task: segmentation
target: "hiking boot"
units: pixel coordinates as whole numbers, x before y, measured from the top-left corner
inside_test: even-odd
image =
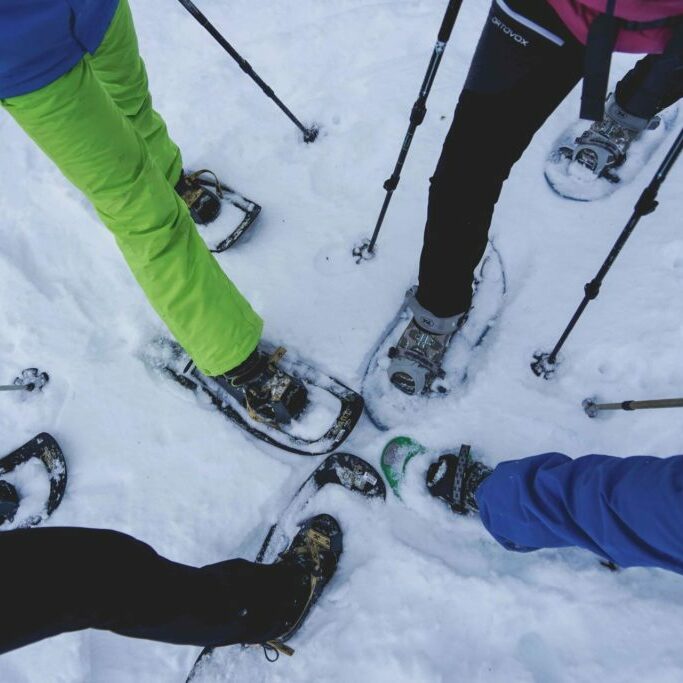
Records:
[[[181,197],[188,207],[193,220],[198,225],[206,225],[216,220],[221,211],[221,193],[220,184],[215,174],[207,170],[201,170],[187,175],[182,171],[180,179],[174,188],[177,194]],[[200,177],[205,174],[213,175],[213,181]],[[208,186],[213,186],[213,189],[208,189]]]

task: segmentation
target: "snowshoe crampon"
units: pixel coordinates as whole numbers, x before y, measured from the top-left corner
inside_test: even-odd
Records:
[[[6,489],[18,491],[16,516],[13,512],[6,520],[8,526],[3,530],[36,526],[46,520],[61,503],[67,482],[67,470],[65,458],[59,445],[49,433],[41,433],[16,450],[0,459],[0,473]],[[34,472],[26,471],[24,466],[29,467],[34,463],[39,464],[47,471],[49,482],[49,490],[44,501],[41,499],[42,493],[33,493],[36,476]],[[22,496],[24,487],[28,492]]]
[[[366,461],[352,454],[334,453],[317,466],[295,493],[268,532],[256,556],[256,561],[260,563],[272,563],[291,546],[292,540],[301,529],[300,523],[305,517],[305,509],[321,488],[332,484],[371,499],[384,500],[386,496],[386,488],[380,474]],[[198,657],[187,679],[187,683],[205,683],[231,680],[238,681],[257,680],[258,671],[264,664],[264,655],[258,647],[237,645],[217,648],[205,647]],[[291,650],[284,650],[287,654],[291,654]]]
[[[302,382],[308,393],[308,405],[299,418],[285,425],[269,424],[255,420],[247,408],[242,405],[216,381],[199,373],[191,373],[192,363],[180,345],[166,338],[161,338],[154,341],[144,352],[145,362],[154,369],[162,371],[185,387],[196,392],[201,390],[226,417],[253,436],[271,445],[292,453],[303,455],[320,455],[329,453],[338,448],[350,434],[363,412],[364,403],[361,396],[337,380],[299,360],[279,357],[278,364],[287,373]],[[272,354],[276,354],[276,348],[262,341],[258,348]],[[320,425],[324,422],[329,425],[322,434]]]
[[[390,372],[395,366],[392,362],[393,349],[413,316],[406,299],[382,333],[377,343],[369,355],[362,380],[362,391],[367,414],[378,429],[385,430],[404,422],[407,415],[413,414],[422,407],[433,397],[444,397],[467,380],[470,375],[475,351],[479,349],[495,324],[502,307],[506,286],[506,281],[501,256],[491,241],[475,275],[472,305],[463,323],[453,335],[443,358],[442,366],[430,381],[428,392],[408,396],[391,383]]]
[[[232,246],[239,240],[245,241],[261,211],[261,206],[255,202],[246,198],[227,185],[221,182],[212,171],[202,170],[188,173],[186,177],[192,182],[206,188],[222,201],[220,215],[209,224],[200,226],[200,233],[210,250],[215,253],[223,252]]]

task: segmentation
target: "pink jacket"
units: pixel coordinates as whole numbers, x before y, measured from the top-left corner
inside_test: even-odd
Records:
[[[547,0],[575,37],[585,45],[590,24],[597,14],[606,12],[607,0]],[[683,14],[683,0],[616,0],[614,13],[616,17],[630,21],[648,22]],[[642,53],[661,53],[671,36],[671,28],[654,28],[640,31],[621,29],[614,49],[621,52]]]

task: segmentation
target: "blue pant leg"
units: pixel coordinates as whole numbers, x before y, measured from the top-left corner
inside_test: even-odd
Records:
[[[641,456],[622,458],[600,455],[589,455],[573,460],[560,453],[549,453],[501,463],[481,485],[476,494],[482,521],[489,532],[506,548],[520,551],[573,546],[584,548],[623,567],[634,566],[659,567],[683,573],[683,455],[664,458]]]

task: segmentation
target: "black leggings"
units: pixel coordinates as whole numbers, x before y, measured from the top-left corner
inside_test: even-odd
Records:
[[[437,317],[448,317],[467,310],[471,302],[473,272],[485,250],[493,211],[504,182],[536,132],[582,77],[584,48],[572,35],[549,5],[543,0],[495,0],[483,31],[431,184],[417,295],[418,302]],[[644,57],[618,85],[615,95],[620,106],[633,115],[649,118],[683,96],[683,40],[673,41],[665,54]]]
[[[302,577],[285,564],[261,565],[238,559],[198,568],[180,564],[161,557],[149,546],[129,536],[114,531],[72,528],[41,528],[0,533],[0,584],[2,588],[0,630],[0,654],[57,634],[90,628],[109,630],[127,636],[196,646],[262,642],[281,634],[283,619],[296,591],[301,592]]]

